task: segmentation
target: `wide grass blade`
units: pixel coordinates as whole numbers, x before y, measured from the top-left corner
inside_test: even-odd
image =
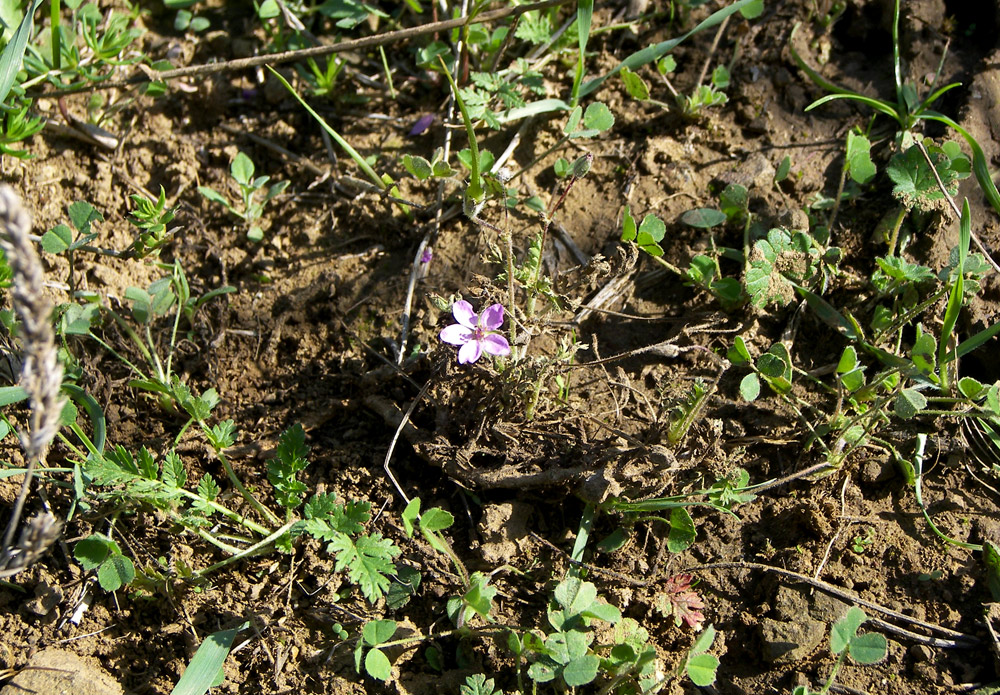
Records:
[[[579,52],[576,73],[573,85],[571,102],[573,106],[578,104],[585,65],[585,52],[591,29],[593,12],[593,0],[578,0],[577,15],[578,48]]]
[[[248,621],[239,627],[214,633],[205,639],[196,652],[177,684],[172,691],[170,695],[204,695],[210,687],[214,686],[237,633],[248,626]]]
[[[943,321],[938,351],[938,361],[941,370],[942,384],[948,386],[947,372],[948,368],[947,351],[964,299],[964,267],[971,242],[971,217],[968,200],[964,199],[960,224],[959,253],[958,263],[955,271],[957,276],[951,290]]]
[[[34,0],[26,11],[24,17],[8,43],[0,54],[0,105],[4,102],[13,86],[18,72],[20,70],[26,46],[33,29],[33,17],[35,12],[41,4],[42,0]]]

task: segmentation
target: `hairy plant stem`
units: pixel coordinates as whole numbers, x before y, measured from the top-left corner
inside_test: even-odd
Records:
[[[254,509],[268,520],[271,524],[278,525],[282,521],[272,512],[260,503],[245,487],[235,473],[228,459],[221,450],[217,449],[215,451],[216,456],[223,465],[228,476],[231,482],[240,494]],[[200,423],[204,427],[204,423]]]
[[[901,226],[905,218],[907,211],[906,206],[900,208],[899,212],[892,229],[888,245],[888,255],[892,256],[896,254],[896,247]]]
[[[240,551],[236,554],[221,561],[197,571],[193,573],[192,578],[202,578],[214,571],[227,566],[256,553],[277,541],[277,540],[290,531],[292,527],[298,521],[290,521],[288,522],[254,545]]]
[[[510,342],[513,347],[513,354],[516,361],[521,353],[517,347],[517,323],[515,311],[516,299],[514,273],[514,257],[512,235],[508,225],[504,233],[504,237],[506,244],[506,251],[508,291],[508,299],[511,316],[510,323],[510,334],[511,338]]]

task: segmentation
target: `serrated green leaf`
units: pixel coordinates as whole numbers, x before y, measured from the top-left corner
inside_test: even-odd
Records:
[[[378,534],[358,538],[356,542],[342,532],[333,538],[328,547],[329,551],[336,553],[335,571],[348,570],[350,580],[359,586],[368,601],[374,603],[383,596],[389,587],[389,577],[398,573],[392,559],[401,552],[391,541]]]
[[[461,685],[459,691],[459,695],[494,695],[495,691],[495,684],[493,679],[487,679],[484,674],[473,674],[466,678],[465,684]]]

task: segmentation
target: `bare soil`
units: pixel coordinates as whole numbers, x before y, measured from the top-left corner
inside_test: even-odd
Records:
[[[693,119],[630,99],[617,79],[597,93],[617,117],[612,131],[557,154],[594,153],[594,168],[570,193],[556,220],[590,264],[585,267],[557,233],[543,253],[559,294],[585,300],[610,281],[622,278],[614,302],[574,323],[578,368],[567,371],[568,399],[547,384],[530,421],[523,410],[530,373],[499,380],[485,363],[462,367],[436,334],[452,319],[432,298],[462,295],[478,307],[506,299],[487,254],[500,236],[457,215],[442,224],[413,304],[410,345],[423,349],[399,371],[392,366],[416,247],[433,226],[433,211],[416,211],[411,218],[340,176],[357,173],[348,159],[330,163],[317,124],[269,78],[252,71],[183,81],[160,99],[137,98],[105,126],[123,139],[113,152],[44,132],[30,141],[33,160],[5,160],[2,179],[20,191],[40,233],[65,220],[68,203],[86,199],[103,213],[99,245],[122,250],[132,241],[129,194],[165,188],[181,226],[160,260],[180,260],[196,293],[231,284],[238,291],[208,304],[177,349],[177,371],[196,392],[215,387],[222,399],[212,418],[234,420],[240,435],[231,460],[247,487],[267,491],[266,464],[283,429],[302,422],[312,454],[304,479],[310,488],[370,502],[378,513],[372,526],[403,548],[400,562],[423,570],[424,581],[415,600],[394,612],[368,606],[317,543],[244,561],[214,573],[206,587],[171,581],[162,593],[103,592],[69,555],[73,542],[105,527],[110,508],[79,512],[48,557],[0,587],[0,668],[23,669],[36,653],[54,646],[97,661],[129,693],[169,693],[204,636],[250,619],[252,626],[226,664],[221,693],[456,693],[466,674],[484,671],[509,693],[516,688],[513,658],[492,640],[439,640],[444,672],[433,669],[422,648],[400,654],[387,685],[361,677],[331,627],[340,622],[353,634],[367,618],[388,617],[421,635],[445,629],[445,602],[460,586],[449,562],[425,543],[407,538],[398,517],[403,505],[383,466],[402,414],[419,398],[389,463],[405,493],[455,514],[449,538],[469,571],[494,572],[498,623],[544,626],[546,597],[565,570],[585,501],[682,494],[744,468],[753,482],[781,479],[820,461],[795,415],[773,397],[746,404],[738,393],[743,371],[721,360],[737,333],[762,349],[791,334],[793,361],[807,371],[835,363],[847,343],[807,310],[722,311],[716,302],[642,258],[629,257],[619,240],[623,207],[666,220],[665,257],[679,267],[712,244],[741,248],[743,229],[727,227],[710,235],[678,221],[685,210],[716,205],[713,193],[731,181],[749,186],[752,212],[765,225],[809,226],[805,207],[814,194],[836,195],[847,128],[868,123],[870,111],[843,100],[804,112],[822,93],[796,67],[787,48],[796,23],[796,49],[837,84],[890,98],[893,93],[889,1],[853,0],[831,28],[819,25],[812,0],[772,1],[754,22],[733,17],[713,55],[712,65],[734,59],[729,103]],[[843,667],[837,681],[852,692],[953,693],[1000,677],[983,618],[990,597],[979,555],[937,541],[923,520],[910,489],[885,450],[865,447],[832,474],[771,487],[732,516],[696,509],[697,543],[681,554],[669,554],[662,523],[640,522],[617,553],[589,553],[590,577],[605,597],[648,629],[666,670],[674,668],[694,638],[652,609],[653,596],[666,578],[683,570],[695,572],[708,620],[720,631],[718,693],[785,693],[806,682],[818,688],[832,666],[826,634],[848,605],[761,564],[816,578],[864,601],[980,639],[975,647],[895,632],[882,665]],[[947,46],[940,83],[964,82],[937,108],[956,117],[983,143],[992,168],[1000,167],[995,128],[1000,97],[996,6],[921,0],[904,3],[902,50],[915,78],[934,73]],[[424,135],[408,135],[420,115],[441,113],[446,90],[427,73],[399,73],[396,99],[348,74],[339,87],[358,99],[313,103],[349,142],[398,178],[402,153],[430,156],[445,132],[439,116]],[[928,418],[881,434],[904,444],[919,430],[930,434],[924,496],[937,523],[954,537],[976,543],[1000,534],[1000,499],[976,481],[956,423]],[[110,444],[166,452],[183,422],[128,385],[128,368],[92,341],[73,338],[68,346],[84,367],[79,383],[106,408]],[[215,3],[207,35],[178,34],[168,13],[149,16],[143,46],[155,57],[175,48],[191,65],[265,50],[251,11]],[[249,154],[260,172],[292,184],[264,213],[265,242],[253,245],[238,225],[195,191],[200,184],[233,193],[227,167],[238,149]],[[137,566],[183,561],[203,568],[224,556],[192,535],[178,534],[154,512],[126,510],[114,527]],[[874,230],[891,205],[885,180],[842,207],[833,233],[851,271],[867,276],[884,248]],[[72,269],[74,288],[98,293],[118,306],[128,286],[144,287],[164,273],[156,264],[76,254]],[[664,21],[633,36],[611,31],[593,40],[590,74],[603,72],[640,47],[681,33]],[[716,389],[682,445],[667,446],[666,423],[696,378]],[[937,269],[945,264],[958,225],[942,214],[908,249],[909,258]],[[539,118],[524,130],[509,166],[519,169],[561,137],[562,118]],[[713,44],[711,31],[678,47],[675,87],[690,92]],[[1000,260],[1000,223],[971,178],[964,185],[979,238]],[[177,445],[193,481],[206,472],[226,480],[201,436],[192,430]],[[1000,285],[992,274],[961,324],[965,333],[998,320]],[[493,225],[510,225],[519,255],[540,226],[523,208],[506,219],[494,205],[482,213]],[[549,202],[562,192],[552,173],[553,153],[516,183]],[[68,262],[46,256],[54,302],[70,302]],[[995,339],[969,364],[983,382],[997,380]],[[502,152],[518,128],[482,133],[491,151]],[[410,182],[400,196],[432,204],[435,187]],[[583,364],[668,341],[682,350],[648,350],[612,363]],[[531,348],[541,354],[559,348],[555,327]],[[51,486],[47,498],[57,511],[68,507],[67,491]],[[594,538],[613,532],[622,518],[600,516]],[[553,327],[575,321],[576,307],[549,313]],[[83,116],[87,94],[63,97],[68,110]],[[3,503],[12,501],[21,479],[0,480]],[[107,325],[104,340],[131,355],[122,335]],[[410,61],[406,44],[387,47],[391,63]],[[788,155],[792,174],[775,187],[774,170]],[[670,98],[656,73],[641,72],[664,101]],[[71,453],[57,443],[48,463],[62,466]],[[3,441],[3,458],[20,462],[15,440]],[[38,108],[58,119],[56,99],[40,99]],[[617,6],[599,10],[595,26],[610,23]],[[675,679],[666,692],[696,692],[695,686]],[[78,624],[69,620],[86,596],[91,603]],[[364,73],[375,53],[350,56]],[[569,79],[553,71],[546,76],[566,92]],[[303,157],[294,161],[261,140]],[[836,295],[849,303],[850,285]]]

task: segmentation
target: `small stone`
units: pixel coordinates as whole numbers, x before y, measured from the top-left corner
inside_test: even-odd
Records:
[[[787,229],[797,231],[809,231],[810,226],[808,214],[804,210],[796,208],[797,209],[786,209],[779,212],[776,220],[779,225]]]
[[[73,695],[123,695],[123,689],[100,665],[97,659],[81,657],[71,652],[55,648],[49,648],[35,654],[24,668],[0,691],[0,695],[22,695],[29,693],[56,695],[62,693],[73,693]]]
[[[928,662],[933,658],[933,651],[926,645],[922,645],[918,644],[911,647],[909,651],[911,657],[918,663]]]

